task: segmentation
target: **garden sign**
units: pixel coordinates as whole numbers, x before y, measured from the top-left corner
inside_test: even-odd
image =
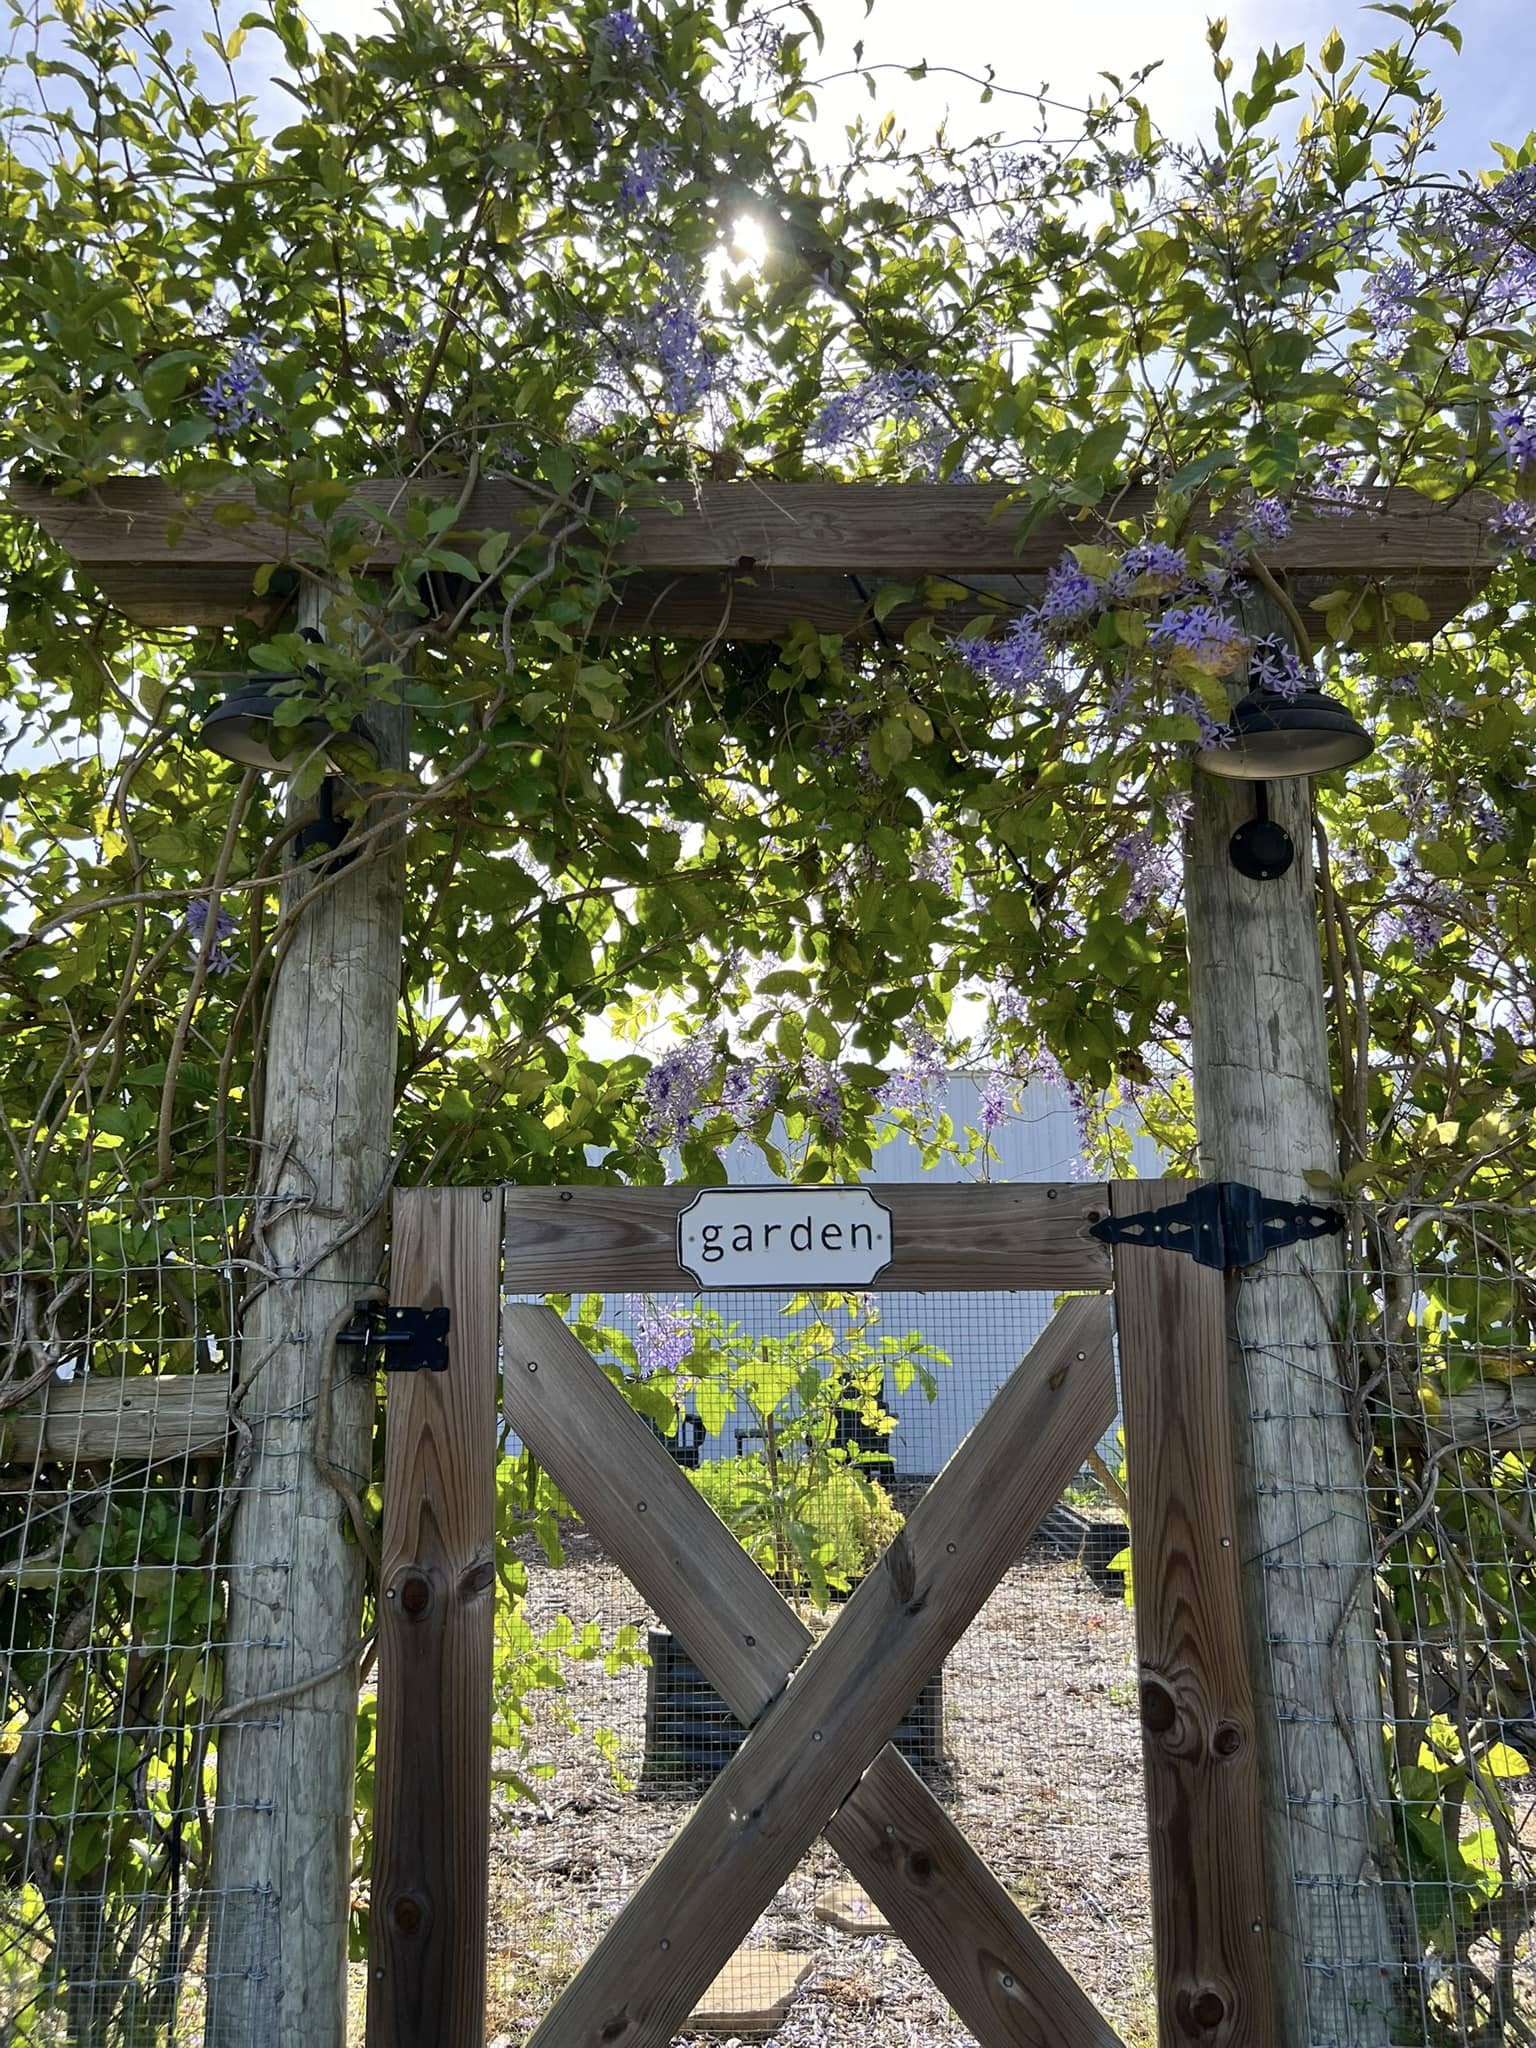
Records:
[[[869,1285],[892,1260],[891,1214],[864,1189],[851,1187],[708,1189],[678,1215],[678,1264],[700,1283],[723,1288],[856,1288]]]

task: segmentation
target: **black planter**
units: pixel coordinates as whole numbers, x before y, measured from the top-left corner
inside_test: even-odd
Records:
[[[651,1629],[646,1642],[651,1661],[647,1677],[646,1722],[642,1786],[658,1794],[681,1784],[696,1785],[714,1778],[729,1763],[748,1735],[669,1630]],[[942,1668],[923,1687],[891,1738],[902,1755],[919,1772],[934,1774],[944,1767]]]

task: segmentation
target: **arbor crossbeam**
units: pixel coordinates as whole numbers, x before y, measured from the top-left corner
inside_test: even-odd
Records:
[[[1024,527],[1030,510],[1018,492],[987,486],[768,481],[656,484],[652,496],[602,508],[622,521],[610,552],[617,587],[596,621],[602,634],[772,640],[805,618],[823,631],[873,632],[875,592],[883,582],[935,579],[959,620],[986,608],[1018,609],[1039,595],[1040,580],[1069,544],[1096,539],[1103,519],[1145,523],[1156,514],[1156,492],[1132,486],[1071,518],[1054,512]],[[324,532],[312,512],[285,514],[240,471],[226,487],[190,502],[168,478],[119,478],[67,495],[38,484],[12,486],[12,507],[38,523],[126,616],[149,627],[222,626],[244,618],[274,628],[291,609],[297,571],[324,561]],[[1264,550],[1268,568],[1288,579],[1302,602],[1344,579],[1367,578],[1421,598],[1428,612],[1414,636],[1437,630],[1476,597],[1495,563],[1488,528],[1495,501],[1481,491],[1438,504],[1407,488],[1363,492],[1351,511],[1297,505],[1288,537]],[[425,545],[404,530],[409,503],[457,504],[464,487],[461,478],[375,478],[358,481],[327,522],[346,521],[354,569],[386,574]],[[531,534],[553,500],[515,481],[492,479],[470,491],[450,544],[472,555],[484,536]],[[883,612],[881,624],[892,635],[945,598],[932,587]],[[1228,515],[1198,513],[1191,530],[1213,533]]]

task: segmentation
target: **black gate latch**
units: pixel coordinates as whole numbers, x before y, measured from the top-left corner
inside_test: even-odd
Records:
[[[427,1370],[437,1372],[448,1370],[449,1307],[423,1308],[359,1301],[348,1324],[337,1335],[336,1344],[354,1350],[350,1369],[353,1376],[367,1376],[380,1369],[386,1372]]]
[[[1326,1205],[1269,1198],[1241,1182],[1200,1183],[1182,1202],[1122,1217],[1110,1216],[1090,1226],[1090,1235],[1108,1244],[1138,1244],[1187,1253],[1196,1263],[1222,1270],[1235,1270],[1259,1263],[1273,1249],[1343,1231],[1343,1211]]]

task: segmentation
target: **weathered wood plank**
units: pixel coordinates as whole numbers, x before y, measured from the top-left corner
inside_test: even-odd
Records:
[[[40,1459],[68,1464],[113,1460],[152,1464],[219,1453],[229,1436],[230,1376],[224,1373],[207,1372],[182,1375],[147,1375],[122,1378],[92,1375],[68,1383],[56,1382],[0,1416],[0,1464],[29,1465]]]
[[[984,2048],[1120,2048],[1119,2038],[899,1751],[887,1745],[823,1831]]]
[[[798,1991],[817,1964],[815,1955],[751,1948],[737,1953],[713,1982],[688,2020],[688,2030],[735,2036],[772,2034],[783,2024]]]
[[[874,1572],[856,1590],[839,1621],[763,1718],[532,2038],[534,2048],[663,2048],[793,1868],[811,1835],[823,1830],[871,1763],[917,1689],[962,1633],[1072,1471],[1087,1433],[1103,1426],[1109,1354],[1108,1307],[1102,1299],[1077,1299],[1061,1310],[915,1511]],[[893,1902],[876,1873],[857,1871],[890,1915]],[[632,1479],[621,1496],[638,1515],[638,1496]],[[549,1317],[548,1342],[565,1332]]]
[[[1230,1420],[1224,1275],[1176,1251],[1123,1244],[1115,1249],[1115,1296],[1127,1447],[1160,2040],[1198,2039],[1209,2048],[1263,2048],[1276,2040],[1255,1710],[1248,1668]],[[1116,1215],[1132,1214],[1180,1199],[1189,1183],[1148,1181],[1113,1184],[1111,1195]]]
[[[1086,1183],[935,1186],[869,1183],[868,1191],[892,1213],[892,1264],[871,1283],[871,1291],[1043,1289],[1095,1289],[1110,1284],[1108,1249],[1088,1234],[1090,1225],[1108,1212],[1107,1188]],[[579,1185],[566,1188],[509,1188],[504,1192],[507,1232],[504,1277],[508,1292],[560,1292],[571,1288],[695,1290],[697,1284],[676,1261],[677,1216],[699,1195],[696,1187],[611,1187]]]
[[[997,488],[961,485],[749,481],[659,488],[652,502],[635,497],[622,508],[633,527],[616,552],[621,567],[655,571],[863,571],[886,575],[1042,572],[1067,545],[1097,530],[1093,519],[1043,518],[1021,537],[1023,510]],[[234,525],[215,522],[214,506],[255,506],[253,489],[233,471],[229,488],[189,509],[172,485],[158,478],[117,478],[75,496],[24,483],[12,486],[11,504],[43,526],[83,566],[174,561],[193,584],[203,569],[302,559],[316,550],[298,525],[264,514]],[[1409,489],[1374,492],[1349,518],[1298,506],[1290,534],[1265,557],[1278,572],[1415,576],[1476,570],[1491,564],[1486,525],[1494,500],[1477,492],[1452,505],[1434,504]],[[462,479],[359,479],[345,510],[370,546],[369,566],[387,568],[403,556],[397,521],[411,499],[454,501]],[[456,541],[528,527],[539,514],[542,501],[515,481],[485,480],[472,492]],[[1118,495],[1117,517],[1136,522],[1154,513],[1155,492],[1139,487]],[[1191,522],[1196,531],[1219,527],[1225,515],[1209,514]]]
[[[879,637],[870,604],[886,579],[884,571],[862,565],[843,572],[636,572],[623,580],[612,601],[594,619],[594,633],[602,639],[663,635],[683,639],[719,638],[736,644],[780,641],[797,622],[863,641]],[[168,561],[90,564],[84,569],[114,608],[143,627],[216,627],[247,619],[273,629],[293,610],[292,573],[281,571],[261,594],[254,592],[252,565],[199,564],[194,575]],[[936,613],[956,626],[984,613],[993,598],[1010,614],[1037,600],[1044,575],[965,572],[967,594],[951,603],[901,602],[885,613],[879,629],[896,638],[918,620]],[[1416,636],[1427,638],[1469,606],[1486,582],[1486,568],[1386,576],[1393,588],[1411,589],[1423,600],[1429,616],[1415,626]],[[1304,612],[1314,598],[1338,583],[1343,571],[1293,573],[1289,584]]]
[[[1421,1403],[1418,1387],[1400,1384],[1394,1389],[1402,1410],[1436,1447],[1445,1442],[1463,1445],[1474,1451],[1536,1449],[1536,1380],[1520,1377],[1503,1383],[1491,1378],[1442,1399],[1431,1414]]]
[[[450,1308],[449,1368],[393,1376],[389,1385],[381,1574],[378,1733],[367,2040],[371,2048],[479,2048],[484,2032],[493,1660],[499,1194],[494,1190],[408,1189],[395,1194],[392,1292],[399,1300]]]
[[[811,1635],[570,1332],[548,1308],[509,1304],[503,1321],[507,1420],[552,1473],[609,1553],[681,1640],[738,1720],[755,1725],[811,1645]],[[1116,2036],[906,1761],[888,1744],[823,1831],[870,1891],[984,2048],[1118,2048]],[[1082,1444],[1098,1441],[1113,1414],[1114,1390],[1106,1351],[1098,1407],[1085,1417]],[[1080,1452],[1064,1455],[1063,1477],[1078,1465]]]

